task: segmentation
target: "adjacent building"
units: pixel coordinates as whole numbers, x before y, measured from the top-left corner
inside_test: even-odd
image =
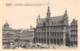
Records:
[[[33,31],[34,28],[30,27],[32,28],[26,30],[18,29],[17,30],[10,27],[10,25],[6,22],[3,26],[2,31],[3,35],[2,33],[2,40],[3,48],[14,48],[19,47],[17,48],[22,47],[24,47],[25,44],[25,47],[27,43],[32,42],[33,42],[34,29]]]
[[[16,38],[16,34],[15,30],[14,30],[10,27],[8,23],[6,23],[3,25],[2,34],[3,32],[2,36],[2,40],[4,41],[2,41],[4,48],[10,48],[10,44],[14,43],[14,42]]]
[[[73,46],[77,46],[78,44],[78,32],[77,27],[78,29],[77,20],[73,19],[72,23],[71,21],[70,30],[70,45]]]

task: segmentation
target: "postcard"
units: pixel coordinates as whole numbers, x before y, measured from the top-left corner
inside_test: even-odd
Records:
[[[8,50],[15,51],[13,50],[18,51],[25,51],[29,50],[28,51],[32,50],[37,51],[44,50],[49,51],[47,50],[56,51],[68,51],[66,50],[71,51],[71,50],[74,51],[78,51],[80,50],[79,46],[80,48],[79,42],[80,42],[79,38],[80,34],[79,36],[80,30],[79,32],[80,28],[80,22],[79,24],[80,20],[79,21],[80,17],[80,5],[79,7],[80,3],[79,4],[80,0],[0,0],[0,47],[1,51],[10,51]]]

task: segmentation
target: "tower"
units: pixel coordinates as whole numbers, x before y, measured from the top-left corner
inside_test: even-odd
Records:
[[[66,8],[63,18],[64,22],[63,26],[64,25],[63,33],[63,37],[64,41],[63,39],[64,47],[67,43],[66,39],[67,41],[68,39],[69,34],[68,31],[68,17],[67,10]]]
[[[73,46],[77,47],[77,35],[78,37],[77,32],[78,32],[77,29],[78,25],[77,24],[77,20],[73,19],[72,23],[71,21],[70,32],[71,32],[70,37],[70,45]]]
[[[51,16],[50,7],[48,5],[47,14],[47,18],[48,20]]]
[[[63,20],[64,18],[64,24],[67,25],[68,25],[68,17],[67,10],[66,8],[64,15]]]
[[[38,15],[37,22],[38,25],[40,19],[40,15]]]
[[[8,30],[10,27],[7,21],[3,26],[3,30]]]

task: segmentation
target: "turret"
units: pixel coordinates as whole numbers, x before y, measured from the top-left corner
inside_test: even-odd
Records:
[[[67,10],[66,8],[64,15],[65,16],[67,17],[68,16],[67,11]]]
[[[68,25],[68,17],[67,10],[66,8],[63,18],[65,26],[66,25]]]
[[[77,48],[78,41],[77,37],[78,39],[78,29],[77,20],[73,19],[73,22],[72,20],[70,28],[72,30],[70,30],[71,32],[70,36],[71,34],[70,39],[70,43],[71,41],[70,45],[72,46],[76,46]]]
[[[37,23],[39,23],[40,18],[40,14],[39,16],[38,14]]]
[[[76,27],[77,23],[77,20],[73,19],[73,22],[72,20],[71,25],[75,25]]]
[[[48,5],[47,14],[47,18],[50,18],[51,17],[50,8]]]
[[[8,22],[6,22],[3,26],[3,30],[8,30],[10,28]]]

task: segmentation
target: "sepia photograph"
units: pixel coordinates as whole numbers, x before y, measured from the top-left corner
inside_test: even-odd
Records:
[[[67,49],[70,50],[72,49],[74,51],[79,50],[79,42],[80,42],[79,38],[80,22],[79,24],[80,20],[79,21],[80,17],[80,9],[79,4],[80,6],[79,0],[0,0],[0,35],[1,33],[0,37],[1,49],[17,49],[17,50],[18,51],[18,49],[25,49],[25,50],[30,49],[35,49],[34,51],[37,49],[39,49],[39,50],[40,51],[40,49],[53,49],[54,50],[55,48],[55,51],[58,49],[63,49],[63,51]]]

